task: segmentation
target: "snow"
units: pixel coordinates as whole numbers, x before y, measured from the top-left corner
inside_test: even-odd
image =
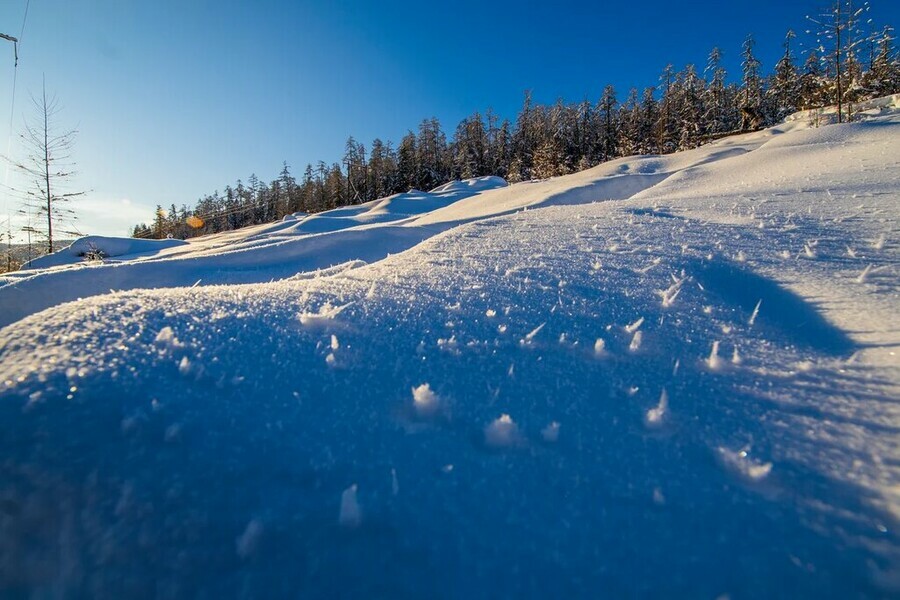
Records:
[[[508,414],[503,414],[484,428],[484,436],[486,445],[490,447],[497,448],[511,447],[516,445],[521,441],[521,436],[517,425]]]
[[[118,258],[118,259],[133,258],[139,255],[149,256],[158,254],[162,250],[187,245],[186,241],[173,239],[160,239],[119,238],[103,236],[87,236],[78,239],[68,246],[52,254],[33,259],[26,265],[24,269],[44,269],[50,267],[75,264],[92,260]]]
[[[803,115],[766,131],[726,138],[687,153],[623,158],[575,175],[505,186],[500,181],[466,182],[138,253],[31,269],[3,278],[0,296],[0,595],[25,596],[275,596],[571,596],[806,597],[888,597],[900,594],[900,404],[900,120],[895,99],[867,108],[867,122],[813,127]]]
[[[342,527],[349,528],[355,528],[360,525],[362,518],[361,510],[358,503],[357,496],[357,484],[353,484],[342,492],[341,499],[339,517],[339,523]]]
[[[414,409],[419,417],[431,417],[436,414],[440,407],[440,400],[437,394],[436,395],[427,382],[412,389]]]

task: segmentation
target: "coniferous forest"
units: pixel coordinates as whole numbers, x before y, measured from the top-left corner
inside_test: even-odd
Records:
[[[713,139],[773,125],[796,111],[839,105],[838,119],[852,121],[855,102],[900,92],[900,62],[889,26],[878,32],[864,32],[862,15],[837,11],[819,23],[817,45],[799,60],[793,31],[786,33],[781,57],[766,76],[756,55],[754,38],[748,35],[741,47],[741,74],[732,80],[722,65],[722,52],[714,47],[701,69],[691,63],[678,71],[670,64],[663,69],[657,86],[622,94],[608,85],[597,102],[536,104],[528,91],[514,123],[489,111],[464,118],[449,137],[436,117],[425,119],[396,144],[376,138],[369,147],[351,137],[347,141],[342,162],[308,164],[298,179],[285,161],[278,177],[266,184],[255,175],[199,199],[194,207],[157,207],[155,222],[134,226],[133,236],[153,238],[186,238],[274,221],[296,212],[313,213],[372,200],[412,189],[428,190],[448,181],[496,174],[512,183],[573,173],[619,157],[637,154],[663,154],[694,148]]]

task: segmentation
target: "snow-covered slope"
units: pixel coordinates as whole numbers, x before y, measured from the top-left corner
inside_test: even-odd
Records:
[[[120,262],[76,264],[22,274],[0,289],[0,435],[0,591],[7,594],[139,596],[614,597],[628,596],[749,597],[878,597],[900,593],[900,359],[900,120],[894,99],[872,109],[868,122],[812,128],[804,119],[675,155],[624,158],[572,176],[513,185],[461,184],[207,238]]]

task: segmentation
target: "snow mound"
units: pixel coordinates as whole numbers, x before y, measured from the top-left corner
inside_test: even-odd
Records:
[[[163,250],[186,245],[186,241],[174,239],[151,239],[125,238],[101,236],[87,236],[78,239],[68,246],[52,254],[34,259],[23,268],[34,270],[76,263],[93,258],[97,259],[131,257],[142,255],[156,254]]]
[[[479,192],[508,186],[506,180],[497,176],[484,176],[481,177],[463,180],[456,180],[446,183],[431,190],[429,193],[434,194],[440,194],[450,192]]]

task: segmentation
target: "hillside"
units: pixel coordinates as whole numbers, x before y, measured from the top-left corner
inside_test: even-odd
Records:
[[[861,123],[812,127],[801,114],[778,126],[671,155],[626,157],[571,176],[514,184],[488,177],[178,243],[145,241],[137,251],[120,240],[93,239],[108,258],[85,263],[76,248],[0,280],[0,590],[5,594],[133,596],[622,597],[880,597],[900,593],[900,207],[900,96],[872,102]]]

